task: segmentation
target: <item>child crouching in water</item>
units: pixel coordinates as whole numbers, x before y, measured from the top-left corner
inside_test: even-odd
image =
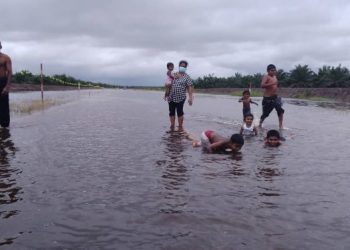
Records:
[[[246,136],[256,136],[258,133],[256,126],[253,125],[254,116],[252,114],[248,113],[249,114],[245,114],[244,118],[244,122],[241,128],[240,133],[241,135]]]
[[[210,152],[228,151],[232,151],[232,153],[234,153],[240,151],[240,150],[244,144],[244,140],[241,134],[233,134],[230,138],[226,138],[222,136],[211,130],[208,130],[201,133],[201,141],[194,141],[192,146],[196,147],[201,146]]]
[[[277,147],[281,145],[281,141],[280,143],[281,138],[280,133],[276,130],[269,130],[267,133],[265,140],[265,146],[273,147]]]
[[[173,81],[175,77],[174,78],[174,73],[172,72],[174,68],[174,64],[172,62],[168,62],[170,63],[167,63],[167,75],[165,83],[165,89],[164,100],[166,100],[167,101],[170,94],[171,89]]]

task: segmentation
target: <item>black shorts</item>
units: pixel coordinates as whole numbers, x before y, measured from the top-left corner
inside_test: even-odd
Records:
[[[170,103],[169,101],[169,116],[175,116],[175,110],[176,112],[178,117],[180,117],[184,115],[183,108],[185,101],[184,99],[184,101],[177,103],[171,101]]]
[[[246,115],[251,114],[251,110],[250,107],[243,107],[243,119]]]
[[[282,101],[280,96],[279,98],[276,94],[275,96],[267,97],[263,97],[262,104],[262,108],[263,114],[262,112],[261,120],[263,120],[267,117],[268,117],[272,110],[275,109],[276,109],[278,116],[284,114],[284,110],[282,107]]]

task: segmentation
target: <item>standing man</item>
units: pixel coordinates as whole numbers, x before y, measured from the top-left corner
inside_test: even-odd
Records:
[[[1,53],[2,46],[0,41],[0,126],[3,127],[8,127],[10,123],[9,101],[9,96],[10,86],[12,74],[12,65],[10,57],[8,55]]]
[[[261,128],[262,124],[266,117],[268,117],[272,110],[276,109],[278,115],[279,123],[279,128],[282,129],[283,127],[283,118],[284,110],[282,107],[282,103],[281,98],[277,96],[278,85],[278,81],[276,75],[276,69],[275,65],[271,64],[267,66],[267,74],[264,75],[262,79],[261,86],[264,90],[264,94],[262,102],[262,115],[261,115],[259,127]]]

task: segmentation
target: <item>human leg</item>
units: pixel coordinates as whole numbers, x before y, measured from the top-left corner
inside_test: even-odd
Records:
[[[275,105],[275,108],[277,112],[279,121],[279,128],[282,129],[283,127],[283,123],[284,109],[282,107],[282,101],[280,97],[278,97]]]
[[[169,102],[169,113],[170,125],[171,123],[170,128],[172,130],[174,130],[175,126],[175,116],[176,104],[173,102]]]
[[[9,95],[7,94],[5,95],[1,95],[0,98],[0,123],[1,127],[8,127],[10,123],[9,103]]]
[[[268,117],[272,110],[273,110],[274,106],[273,100],[270,99],[272,98],[264,97],[263,96],[262,107],[262,114],[260,118],[259,128],[260,127],[261,127],[264,120]]]
[[[182,130],[183,128],[184,114],[183,110],[184,102],[186,101],[181,101],[183,102],[177,103],[176,110],[178,118],[179,128],[179,130]]]

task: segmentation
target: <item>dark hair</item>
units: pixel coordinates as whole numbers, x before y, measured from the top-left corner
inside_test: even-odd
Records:
[[[248,113],[244,115],[244,119],[247,117],[252,117],[254,120],[254,118],[253,114],[249,113]]]
[[[269,64],[267,67],[267,71],[275,69],[273,70],[276,70],[276,66],[273,64]]]
[[[185,65],[186,69],[188,65],[188,62],[184,60],[181,60],[179,63],[179,67],[181,64],[185,64],[186,66]]]
[[[171,62],[168,62],[167,64],[167,68],[169,68],[169,66],[173,66],[175,65]]]
[[[250,91],[248,90],[244,90],[242,94],[242,95],[249,94],[250,96]]]
[[[230,139],[231,143],[241,145],[243,146],[244,144],[244,139],[242,135],[238,134],[233,134]]]
[[[266,139],[267,138],[274,137],[278,137],[276,138],[280,139],[280,135],[279,131],[275,130],[269,130],[267,133]]]

